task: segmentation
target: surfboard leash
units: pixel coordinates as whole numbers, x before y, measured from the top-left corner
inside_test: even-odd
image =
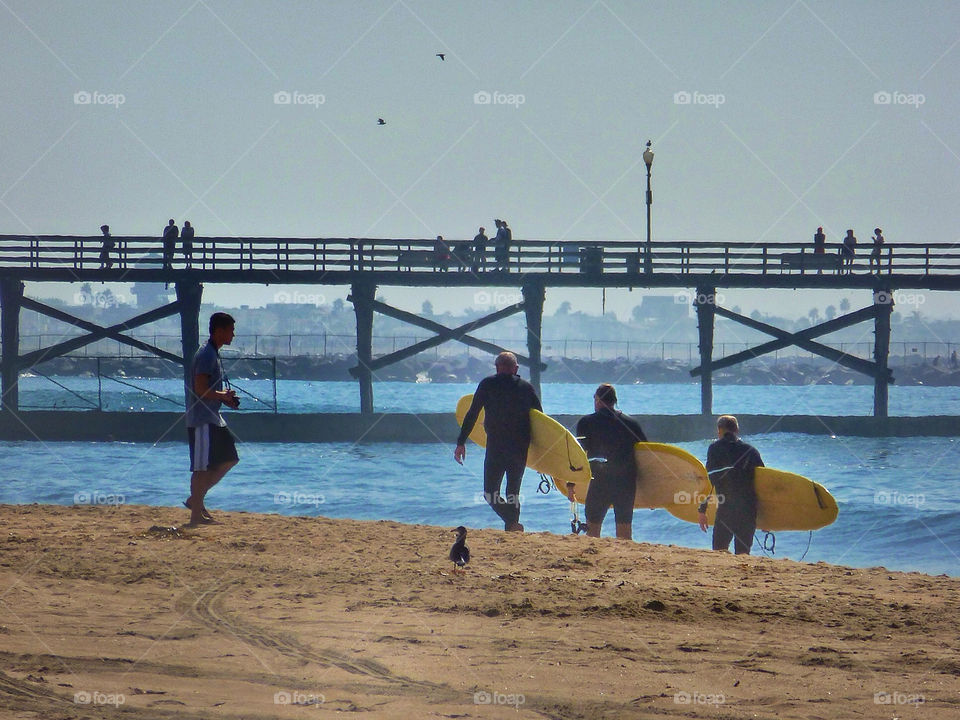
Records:
[[[812,529],[808,534],[808,541],[807,546],[804,552],[798,560],[802,562],[810,548],[812,540]]]
[[[763,540],[761,541],[755,532],[755,540],[764,554],[770,556],[775,554],[775,546],[776,542],[775,533],[764,530],[765,534]]]

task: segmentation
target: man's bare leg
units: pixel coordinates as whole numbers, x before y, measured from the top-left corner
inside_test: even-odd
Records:
[[[190,524],[194,525],[209,521],[209,514],[205,509],[204,499],[207,492],[221,480],[229,470],[237,464],[235,460],[222,463],[213,470],[201,471],[195,471],[191,477],[191,515]]]
[[[616,523],[616,538],[621,539],[632,540],[632,523]]]
[[[602,522],[595,522],[587,521],[587,530],[586,532],[587,536],[591,537],[600,538]]]

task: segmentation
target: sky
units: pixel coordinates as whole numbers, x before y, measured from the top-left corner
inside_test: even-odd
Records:
[[[0,80],[0,234],[91,234],[107,222],[115,235],[159,235],[168,218],[191,220],[199,235],[350,237],[468,238],[498,217],[509,219],[515,239],[646,240],[644,145],[653,141],[654,240],[807,241],[821,224],[832,243],[852,227],[863,244],[881,226],[888,242],[958,241],[956,210],[960,179],[960,4],[953,2],[814,1],[712,2],[549,1],[460,3],[410,0],[259,2],[216,0],[141,2],[0,0],[0,41],[4,50]],[[727,305],[795,317],[839,301],[835,292],[728,291]],[[477,290],[380,289],[393,304],[416,310],[428,296],[437,311],[459,311],[476,303]],[[204,300],[228,305],[273,303],[281,288],[207,285]],[[600,312],[601,292],[548,290],[546,313],[568,299],[577,310]],[[606,308],[626,318],[640,293],[608,291]],[[957,315],[947,294],[928,294],[921,310],[930,316]],[[77,288],[33,285],[27,294],[71,298]],[[345,288],[295,288],[293,292],[344,298]],[[867,305],[869,292],[844,294]]]

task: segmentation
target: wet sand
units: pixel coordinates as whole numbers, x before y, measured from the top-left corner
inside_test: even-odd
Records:
[[[307,718],[359,711],[361,718],[910,718],[956,718],[960,709],[960,579],[874,569],[860,569],[572,536],[469,531],[472,562],[459,574],[445,557],[454,537],[449,528],[238,513],[214,513],[222,523],[193,529],[155,530],[186,522],[184,509],[145,507],[0,506],[0,718]]]

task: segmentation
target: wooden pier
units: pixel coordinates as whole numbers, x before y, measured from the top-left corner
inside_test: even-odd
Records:
[[[690,370],[701,382],[702,414],[712,414],[712,371],[794,345],[875,378],[874,416],[886,418],[888,386],[894,380],[888,364],[893,293],[897,290],[960,290],[960,249],[950,243],[888,243],[872,262],[866,243],[852,266],[842,266],[838,243],[817,254],[810,243],[666,242],[519,240],[510,245],[508,269],[495,270],[493,238],[480,254],[468,240],[452,240],[446,248],[437,248],[433,239],[196,237],[189,262],[178,245],[172,261],[165,260],[160,238],[114,236],[109,267],[102,267],[100,236],[0,236],[0,282],[3,410],[16,412],[19,408],[17,375],[39,363],[106,337],[184,364],[184,374],[200,342],[200,307],[204,283],[349,285],[357,323],[357,365],[351,372],[358,379],[362,414],[374,413],[373,383],[378,369],[444,342],[457,341],[494,353],[504,349],[470,335],[477,329],[515,313],[524,312],[527,328],[527,352],[517,354],[537,389],[547,368],[542,362],[540,338],[543,306],[548,288],[678,288],[692,290],[699,331],[699,366]],[[795,334],[746,317],[716,303],[718,289],[867,289],[873,292],[872,304]],[[102,327],[23,295],[25,281],[50,282],[150,282],[174,284],[177,300],[110,327]],[[453,329],[375,300],[378,286],[437,287],[518,287],[524,300]],[[19,348],[19,316],[22,307],[80,327],[86,334],[22,355]],[[372,357],[374,317],[380,313],[434,332],[434,337],[382,357]],[[714,322],[718,315],[770,335],[773,340],[724,358],[713,358]],[[873,320],[875,337],[872,361],[818,343],[815,338],[854,324]],[[175,314],[181,317],[181,355],[173,354],[126,335],[127,331]]]

